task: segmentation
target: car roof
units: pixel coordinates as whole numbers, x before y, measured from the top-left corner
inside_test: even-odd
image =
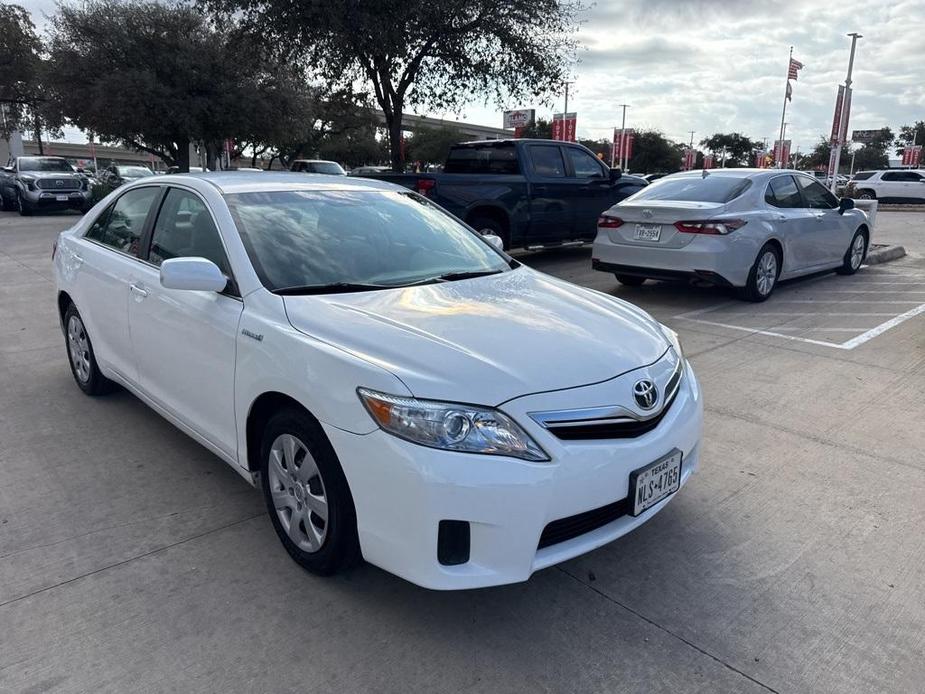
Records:
[[[291,162],[294,163],[338,163],[332,160],[310,159],[296,159]]]
[[[256,172],[229,171],[180,174],[169,174],[159,178],[158,184],[183,183],[189,184],[191,179],[211,185],[223,194],[252,192],[307,191],[351,190],[356,191],[399,191],[408,192],[408,189],[394,184],[370,179],[348,178],[342,175],[319,174],[295,172],[272,172],[268,171]]]
[[[790,169],[770,169],[748,168],[722,168],[718,169],[710,169],[706,170],[698,169],[671,174],[670,179],[694,177],[703,177],[705,172],[707,176],[716,176],[759,179],[768,178],[778,175],[785,174],[798,175],[816,179],[813,175],[806,172]]]

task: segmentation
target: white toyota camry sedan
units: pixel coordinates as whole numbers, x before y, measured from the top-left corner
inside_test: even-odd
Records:
[[[595,269],[614,273],[621,284],[637,286],[649,279],[698,279],[739,289],[742,298],[753,301],[766,301],[779,281],[831,269],[846,275],[856,273],[865,258],[870,240],[870,225],[866,213],[855,208],[851,198],[838,199],[810,175],[790,170],[721,169],[674,174],[659,180],[606,211],[598,220],[598,232],[593,246],[592,264]]]
[[[406,189],[380,182],[317,175],[220,173],[150,178],[119,188],[57,240],[54,256],[58,303],[70,365],[78,387],[91,396],[122,385],[262,489],[272,524],[289,554],[308,570],[327,575],[362,558],[421,586],[457,590],[526,580],[534,571],[599,547],[637,527],[658,512],[698,467],[703,408],[697,381],[673,332],[630,303],[529,270],[430,201]]]

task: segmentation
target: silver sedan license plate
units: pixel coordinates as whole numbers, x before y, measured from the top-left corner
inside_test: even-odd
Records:
[[[657,225],[635,224],[634,239],[653,242],[658,242],[660,237],[661,225]]]
[[[682,452],[675,448],[671,453],[648,465],[630,473],[629,487],[633,500],[632,516],[636,516],[653,506],[678,490],[680,486]]]

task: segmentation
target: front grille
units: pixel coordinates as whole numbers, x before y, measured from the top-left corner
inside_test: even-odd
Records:
[[[538,549],[554,545],[575,538],[604,526],[628,514],[630,506],[628,497],[602,507],[551,522],[544,529],[538,544]]]
[[[80,189],[80,182],[74,179],[60,178],[48,178],[46,179],[37,179],[36,186],[40,189],[66,192]]]
[[[683,362],[679,360],[678,365],[666,383],[664,389],[666,400],[661,410],[655,415],[646,419],[639,419],[634,416],[608,414],[597,418],[562,420],[558,421],[548,420],[542,423],[553,435],[562,440],[589,440],[634,438],[645,434],[655,429],[667,414],[677,395],[683,372]]]

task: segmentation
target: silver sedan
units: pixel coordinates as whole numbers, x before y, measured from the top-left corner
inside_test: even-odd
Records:
[[[855,274],[866,256],[871,232],[868,216],[848,198],[838,199],[811,176],[788,170],[725,169],[679,173],[659,180],[604,212],[598,221],[598,231],[593,248],[592,262],[595,269],[614,273],[619,282],[636,287],[648,279],[698,279],[737,288],[743,298],[762,302],[770,296],[778,281],[812,273],[834,269],[843,274]]]

